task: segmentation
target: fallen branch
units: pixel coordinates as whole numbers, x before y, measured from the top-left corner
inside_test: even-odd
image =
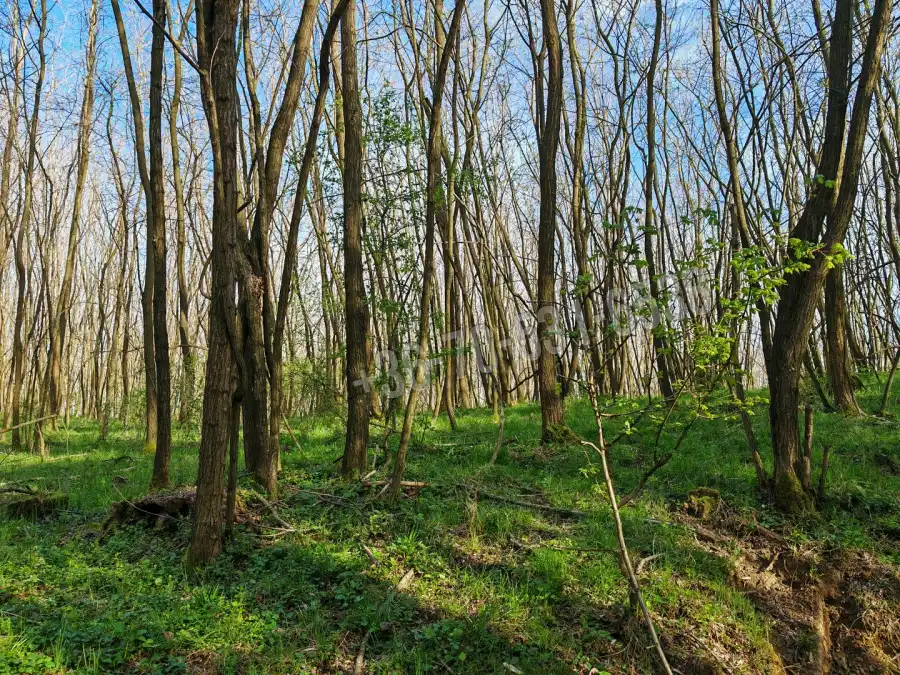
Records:
[[[21,488],[17,487],[5,486],[0,488],[0,494],[7,493],[15,493],[29,495],[34,495],[39,494],[34,490],[27,487]]]
[[[428,486],[429,482],[420,482],[403,480],[399,482],[401,487],[410,488],[421,489]],[[388,485],[392,482],[388,480],[378,480],[374,481],[365,481],[363,484],[364,487],[378,487]]]
[[[134,458],[129,455],[121,455],[116,457],[107,459],[106,460],[102,460],[104,463],[108,462],[117,463],[121,461],[127,460],[132,462],[135,462]]]
[[[362,549],[366,555],[369,559],[372,566],[377,566],[379,563],[372,550],[365,544],[361,544]]]
[[[281,517],[277,512],[275,508],[267,499],[254,490],[253,493],[269,511],[275,519],[283,528],[285,532],[296,532],[296,528]]]
[[[0,431],[0,435],[5,434],[13,430],[37,424],[44,421],[57,417],[57,413],[55,413],[37,419],[17,424],[6,428]]]
[[[365,667],[365,652],[368,641],[372,631],[368,631],[361,642],[360,646],[355,659],[354,668],[354,675],[362,675]]]
[[[302,449],[299,443],[294,434],[285,414],[282,411],[282,418],[286,429],[298,452],[302,453]]]

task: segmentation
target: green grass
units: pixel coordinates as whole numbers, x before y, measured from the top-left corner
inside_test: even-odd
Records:
[[[616,539],[596,457],[582,446],[539,448],[540,412],[533,404],[507,409],[504,449],[496,466],[487,467],[497,431],[489,410],[458,411],[458,430],[423,417],[410,451],[407,478],[431,483],[416,497],[391,505],[337,478],[344,429],[337,417],[293,420],[302,453],[285,437],[279,514],[297,529],[284,534],[264,508],[254,508],[260,528],[239,527],[216,562],[196,575],[187,575],[181,563],[191,527],[188,521],[169,531],[137,526],[102,531],[110,503],[143,496],[153,467],[137,430],[114,429],[109,441],[100,443],[97,425],[80,419],[49,433],[51,461],[0,451],[1,478],[70,494],[69,510],[42,522],[0,519],[0,672],[159,673],[197,672],[264,673],[351,672],[364,635],[366,673],[466,672],[491,673],[651,672],[652,662],[640,623],[622,615],[628,592],[613,554]],[[816,467],[823,442],[833,445],[825,512],[788,525],[757,496],[740,421],[723,417],[698,420],[670,463],[652,478],[638,501],[622,513],[629,546],[636,559],[662,553],[641,575],[645,596],[675,654],[700,648],[672,643],[680,633],[716,634],[718,643],[747,655],[753,672],[764,672],[773,659],[766,616],[729,582],[729,564],[697,547],[691,531],[672,522],[672,514],[695,486],[718,488],[730,508],[769,527],[787,528],[793,540],[870,550],[891,564],[900,565],[896,544],[886,533],[898,527],[900,425],[871,418],[849,419],[819,412],[816,416]],[[619,494],[628,492],[651,462],[660,412],[646,416],[610,451]],[[196,473],[197,429],[177,429],[171,470],[175,484],[191,484]],[[572,519],[474,496],[475,490],[587,512],[584,518]],[[566,419],[578,434],[593,438],[592,413],[583,401],[570,401]],[[671,448],[692,414],[687,404],[660,436],[659,452]],[[769,447],[765,406],[756,406],[755,425],[761,448]],[[874,382],[861,397],[866,410],[876,409],[880,393]],[[608,422],[607,438],[617,436],[626,417]],[[411,569],[415,574],[408,588],[397,593],[394,586]],[[244,494],[252,503],[249,478],[241,481]],[[379,559],[372,567],[363,544]],[[617,411],[641,404],[624,401]]]

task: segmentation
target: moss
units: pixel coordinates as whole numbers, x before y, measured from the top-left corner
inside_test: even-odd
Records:
[[[564,423],[550,425],[545,431],[542,439],[545,444],[557,444],[562,445],[580,443],[581,439],[576,433],[571,430],[569,426]]]
[[[156,446],[155,442],[151,441],[147,441],[142,448],[142,452],[146,454],[151,454],[149,455],[155,454]]]
[[[68,506],[68,497],[66,493],[57,492],[55,493],[40,493],[16,498],[5,505],[7,515],[12,518],[35,518],[49,515]]]
[[[803,489],[796,475],[792,473],[782,472],[778,476],[775,483],[775,501],[778,508],[785,513],[793,515],[801,514],[812,510],[813,504],[810,498]]]
[[[684,506],[685,512],[700,519],[706,519],[713,515],[719,510],[721,503],[721,497],[719,491],[714,489],[701,487],[691,491],[688,496],[688,499]]]

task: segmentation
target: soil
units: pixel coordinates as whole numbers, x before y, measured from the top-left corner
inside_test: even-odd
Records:
[[[827,549],[821,544],[798,545],[779,533],[739,516],[721,511],[710,519],[702,519],[683,513],[677,517],[681,523],[694,530],[698,546],[729,563],[733,585],[746,595],[771,621],[770,639],[780,661],[781,672],[812,674],[851,673],[855,675],[900,673],[900,573],[868,552],[842,549]]]

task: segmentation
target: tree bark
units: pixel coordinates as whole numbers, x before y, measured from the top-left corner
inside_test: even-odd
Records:
[[[141,295],[143,336],[143,356],[145,371],[145,452],[155,452],[158,433],[158,404],[154,328],[154,294],[155,264],[153,258],[155,249],[151,243],[152,205],[153,201],[150,174],[147,164],[147,159],[143,113],[134,73],[124,24],[118,0],[111,0],[129,93],[134,130],[135,148],[138,170],[147,206],[148,239],[145,254],[144,287]]]
[[[153,13],[154,17],[151,46],[149,118],[150,191],[148,202],[148,251],[152,245],[153,301],[153,337],[156,371],[156,391],[158,402],[156,447],[150,489],[166,488],[170,483],[169,467],[171,452],[171,383],[169,345],[167,321],[167,245],[166,241],[164,177],[165,169],[162,148],[162,93],[164,72],[165,26],[167,13],[165,0],[153,0]]]
[[[537,303],[536,308],[539,357],[537,374],[542,416],[542,439],[551,440],[559,426],[564,425],[564,409],[557,387],[556,364],[556,342],[553,335],[558,329],[555,280],[555,253],[557,184],[556,161],[561,121],[562,99],[562,60],[560,38],[556,18],[554,0],[541,0],[544,48],[547,54],[547,86],[545,111],[538,144],[540,199],[538,241]],[[538,96],[543,98],[543,90],[538,90]]]
[[[235,369],[237,368],[239,388],[243,377],[234,295],[238,249],[237,232],[238,204],[238,165],[237,132],[239,128],[238,107],[236,33],[240,0],[198,0],[196,10],[198,62],[204,71],[201,75],[201,90],[212,150],[214,175],[211,269],[212,278],[208,341],[209,348],[204,389],[203,412],[196,495],[191,540],[186,559],[187,567],[197,567],[210,561],[221,552],[224,517],[225,459],[230,440]]]
[[[344,152],[343,173],[345,316],[346,340],[346,384],[348,413],[345,446],[342,462],[342,474],[345,479],[353,479],[363,474],[367,468],[369,427],[371,400],[367,385],[368,365],[366,340],[369,317],[365,291],[363,259],[362,228],[363,213],[362,200],[362,171],[363,159],[362,114],[359,95],[357,64],[356,23],[356,0],[350,0],[341,19],[341,54],[342,106],[344,126]]]
[[[828,272],[825,283],[825,313],[827,352],[826,369],[835,407],[842,412],[849,415],[858,415],[862,413],[856,399],[847,336],[849,330],[843,276],[843,269],[840,265]]]
[[[812,496],[805,493],[799,479],[800,444],[798,426],[799,378],[817,303],[820,297],[830,262],[825,256],[834,252],[844,239],[858,190],[860,168],[872,98],[879,71],[891,13],[891,0],[876,0],[865,44],[865,52],[858,80],[850,125],[844,140],[849,94],[849,66],[852,52],[853,4],[850,0],[838,0],[832,25],[832,37],[829,49],[829,87],[826,123],[818,171],[823,181],[816,181],[793,235],[801,241],[819,242],[819,250],[809,262],[808,270],[789,275],[782,289],[773,339],[773,355],[769,369],[770,399],[770,420],[775,469],[775,504],[783,511],[794,513],[812,509]],[[827,218],[827,229],[819,239]],[[838,191],[836,200],[831,190]]]

